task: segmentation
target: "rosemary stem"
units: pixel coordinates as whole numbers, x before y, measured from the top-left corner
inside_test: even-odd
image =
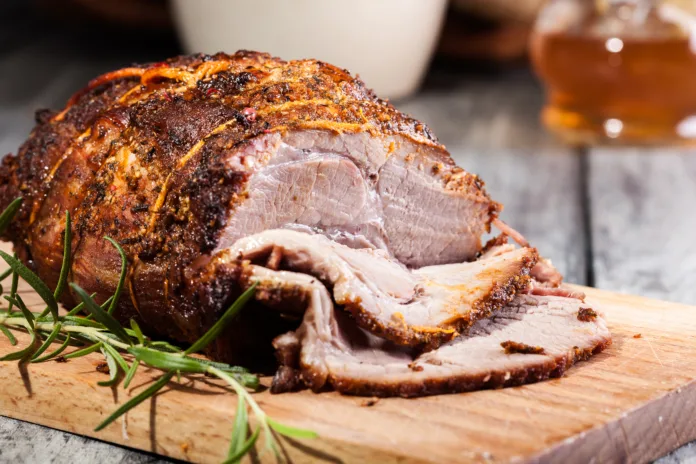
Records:
[[[122,350],[127,350],[129,345],[110,337],[104,335],[102,329],[92,327],[72,326],[62,326],[61,331],[64,332],[80,333],[91,336]],[[14,317],[0,316],[0,324],[10,327],[21,327],[25,329],[29,328],[28,322],[22,317]],[[43,323],[35,323],[35,330],[48,331],[52,331],[56,325],[52,322],[47,322]]]
[[[256,402],[245,388],[234,378],[225,372],[215,367],[211,366],[206,369],[208,373],[226,381],[235,391],[238,395],[243,396],[254,412],[259,418],[265,421],[266,415],[264,411],[260,409],[260,408]]]
[[[260,422],[266,438],[266,447],[273,449],[273,436],[267,421],[267,414],[263,411],[255,400],[247,390],[234,378],[225,372],[210,365],[207,370],[208,373],[217,377],[225,381],[234,389],[236,393],[244,398]]]

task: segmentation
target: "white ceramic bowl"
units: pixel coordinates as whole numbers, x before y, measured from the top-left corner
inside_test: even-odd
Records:
[[[347,69],[357,74],[382,97],[397,98],[405,96],[416,90],[422,79],[435,46],[447,5],[447,0],[352,0],[347,2],[338,0],[173,0],[173,6],[175,19],[181,39],[188,52],[233,52],[239,49],[264,51],[285,59],[316,58]]]

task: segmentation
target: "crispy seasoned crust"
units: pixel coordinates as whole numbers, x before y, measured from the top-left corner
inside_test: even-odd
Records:
[[[595,320],[598,316],[597,313],[591,308],[583,307],[579,309],[577,317],[579,321],[588,322]]]
[[[510,340],[508,340],[501,343],[501,347],[504,349],[506,354],[513,354],[517,353],[522,354],[544,354],[545,352],[544,348],[539,346],[533,346]]]

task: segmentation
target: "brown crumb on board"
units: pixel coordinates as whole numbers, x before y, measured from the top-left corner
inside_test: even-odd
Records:
[[[55,358],[55,360],[56,362],[61,363],[66,363],[67,361],[67,359],[63,356],[62,355]]]
[[[381,399],[377,397],[373,397],[362,402],[361,405],[361,406],[366,407],[371,407],[377,404],[380,400]]]
[[[635,334],[634,333],[633,338],[637,339],[642,338],[642,334],[640,333],[636,333],[638,334]]]
[[[108,374],[109,372],[109,368],[107,363],[105,362],[103,362],[96,365],[96,371]]]
[[[510,340],[503,342],[502,341],[501,345],[505,350],[505,354],[513,354],[517,353],[522,354],[544,354],[544,349],[543,347],[527,345],[523,343],[516,342]]]
[[[182,451],[182,452],[186,454],[188,452],[189,448],[189,444],[187,443],[183,443],[179,445],[181,446],[180,447]]]
[[[578,312],[578,317],[577,315],[578,320],[585,322],[589,322],[594,320],[597,318],[597,314],[593,309],[589,308],[580,308]]]

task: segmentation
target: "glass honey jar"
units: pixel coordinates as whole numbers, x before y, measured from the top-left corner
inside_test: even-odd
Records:
[[[547,89],[547,103],[542,114],[544,124],[568,142],[574,144],[618,143],[629,144],[696,144],[696,0],[551,0],[539,15],[531,41],[531,54],[534,67]]]

